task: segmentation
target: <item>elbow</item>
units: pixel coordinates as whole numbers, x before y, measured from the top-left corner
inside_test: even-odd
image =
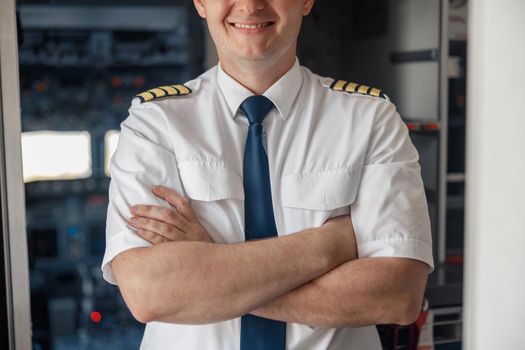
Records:
[[[182,316],[187,314],[186,310],[182,304],[170,302],[168,307],[163,298],[157,293],[151,291],[150,285],[144,286],[131,290],[129,289],[121,288],[121,293],[132,316],[139,322],[145,324],[153,322],[183,323],[189,321]],[[176,300],[179,298],[173,298]]]
[[[378,325],[391,324],[406,326],[414,323],[419,318],[422,308],[423,295],[419,296],[419,293],[412,293],[408,291],[387,295],[386,295],[376,300],[370,314],[369,324],[374,324]]]
[[[148,282],[147,274],[135,264],[133,252],[123,252],[112,260],[112,268],[119,287],[119,290],[125,302],[133,317],[139,322],[145,324],[153,321],[159,317],[155,300],[155,296],[151,295],[155,289],[152,285],[152,281]]]
[[[417,320],[421,312],[421,308],[420,304],[415,304],[406,309],[400,316],[398,320],[397,324],[405,326],[412,324]]]
[[[154,321],[156,317],[154,311],[146,305],[143,304],[145,303],[141,303],[135,302],[133,303],[126,301],[127,306],[135,320],[141,323],[145,324]]]
[[[389,322],[389,323],[401,325],[406,326],[414,323],[418,318],[421,312],[422,299],[418,298],[406,298],[403,301],[398,303],[398,307],[394,308],[396,313],[392,318],[393,322]]]
[[[132,316],[139,322],[145,324],[154,321],[157,316],[153,303],[149,302],[148,291],[134,283],[128,280],[127,282],[119,283],[119,290]]]
[[[151,286],[148,287],[143,283],[138,282],[143,285],[141,286],[120,285],[120,292],[130,312],[135,319],[137,321],[144,324],[156,321],[160,321],[165,315],[166,311],[162,304],[158,302],[158,295],[152,295]],[[175,317],[176,315],[175,310],[170,310],[172,311],[171,315]],[[174,305],[169,305],[173,308]]]
[[[144,283],[146,281],[137,276],[131,283],[124,283],[119,285],[121,294],[132,316],[139,322],[144,324],[156,321],[160,321],[165,315],[167,311],[166,307],[159,296],[159,294],[155,292],[155,287],[150,283]],[[177,313],[174,305],[170,302],[170,315],[176,318]]]
[[[402,325],[409,325],[414,323],[418,319],[420,314],[421,314],[425,290],[427,273],[428,269],[426,265],[421,264],[420,274],[421,278],[416,278],[414,283],[407,283],[405,288],[400,289],[391,301],[391,305],[395,305],[394,309],[396,313],[392,323]]]
[[[166,296],[162,293],[163,289],[161,284],[149,281],[138,276],[131,280],[119,285],[121,294],[132,316],[139,322],[145,324],[156,321],[161,322],[168,322],[165,318],[169,316],[169,323],[181,323],[185,320],[182,316],[186,310],[184,304],[172,302],[175,300],[184,300],[181,298],[174,297],[170,303],[166,303]]]

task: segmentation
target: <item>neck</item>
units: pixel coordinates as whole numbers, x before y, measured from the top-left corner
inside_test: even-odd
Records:
[[[221,59],[221,68],[230,76],[252,92],[257,95],[261,95],[292,68],[295,62],[295,53],[289,57],[278,60],[279,64],[275,64],[275,61],[271,60],[243,61],[242,62],[235,60]]]

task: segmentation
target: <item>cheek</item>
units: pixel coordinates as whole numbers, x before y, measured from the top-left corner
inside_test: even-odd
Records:
[[[297,37],[300,31],[302,23],[302,16],[291,16],[286,19],[286,23],[282,23],[284,24],[282,28],[283,34],[284,36],[289,37]]]
[[[285,6],[281,6],[275,5],[274,10],[282,20],[286,22],[285,26],[290,30],[298,31],[302,22],[304,6],[303,5],[303,1],[299,1],[301,4],[297,4]]]
[[[225,26],[224,28],[225,22],[224,17],[220,16],[217,15],[219,14],[214,13],[213,16],[210,13],[210,11],[208,11],[209,15],[206,20],[208,27],[209,30],[211,34],[214,38],[219,36],[221,32],[225,30]]]
[[[214,25],[212,24],[211,26],[208,22],[208,29],[212,38],[215,43],[222,42],[221,38],[225,35]]]

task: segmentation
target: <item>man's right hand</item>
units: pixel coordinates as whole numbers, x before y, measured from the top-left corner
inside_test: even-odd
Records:
[[[165,200],[170,204],[169,208],[159,206],[147,205],[135,205],[129,209],[134,216],[128,220],[129,224],[136,229],[136,234],[154,245],[176,241],[198,241],[211,243],[213,242],[208,233],[197,217],[192,207],[188,198],[171,189],[160,186],[154,186],[151,191],[157,196]]]

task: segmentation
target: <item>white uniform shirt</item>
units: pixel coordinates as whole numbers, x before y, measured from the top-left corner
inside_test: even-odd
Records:
[[[417,152],[410,140],[407,129],[392,103],[382,98],[334,91],[329,88],[333,79],[319,77],[296,62],[292,69],[263,94],[276,105],[263,121],[276,225],[279,236],[322,225],[328,218],[351,212],[360,257],[406,257],[420,260],[433,267],[429,218]],[[238,108],[243,100],[253,94],[216,66],[186,85],[194,91],[188,96],[177,96],[141,103],[135,98],[129,111],[129,116],[123,123],[118,147],[111,164],[111,181],[107,225],[107,246],[102,266],[104,278],[111,283],[116,283],[111,268],[111,261],[120,252],[135,247],[143,247],[151,245],[135,235],[125,222],[131,215],[128,207],[135,204],[167,205],[150,192],[151,185],[163,185],[174,189],[189,197],[197,216],[215,242],[242,242],[244,238],[243,154],[249,123]],[[156,322],[148,323],[140,349],[240,349],[240,317],[232,320],[204,325],[180,325]],[[355,328],[321,329],[288,322],[286,340],[288,350],[333,349],[380,350],[380,341],[375,326]]]

